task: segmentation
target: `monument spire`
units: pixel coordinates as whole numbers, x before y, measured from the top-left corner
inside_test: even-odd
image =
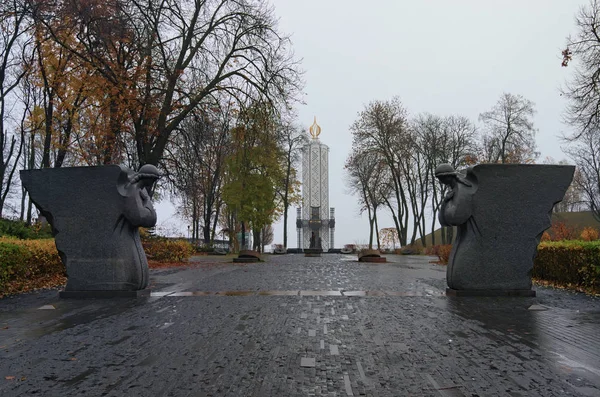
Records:
[[[314,117],[314,121],[313,125],[309,128],[310,135],[311,135],[313,139],[317,139],[321,132],[321,127],[317,124],[316,117],[315,115]]]
[[[312,139],[305,144],[302,149],[302,206],[297,213],[297,224],[298,248],[309,254],[320,254],[321,250],[326,252],[334,248],[335,210],[329,206],[328,161],[329,148],[317,138],[321,132],[321,127],[317,124],[316,115],[313,123],[309,130]]]

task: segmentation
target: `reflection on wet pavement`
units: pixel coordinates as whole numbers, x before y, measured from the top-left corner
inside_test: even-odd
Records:
[[[335,254],[316,258],[287,255],[269,258],[269,262],[241,267],[232,265],[151,272],[153,287],[151,298],[73,301],[40,294],[40,298],[14,299],[9,305],[0,300],[0,374],[0,396],[58,395],[185,395],[242,396],[246,395],[301,396],[361,395],[370,396],[600,396],[600,301],[541,288],[537,298],[515,298],[445,297],[445,267],[430,264],[427,257],[389,257],[386,265],[364,265]],[[54,310],[39,310],[46,305],[53,305]],[[15,375],[15,382],[2,378]]]

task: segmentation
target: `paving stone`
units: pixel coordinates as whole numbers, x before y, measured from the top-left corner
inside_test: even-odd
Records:
[[[339,355],[339,350],[337,345],[330,345],[330,354],[333,355]]]
[[[151,271],[151,282],[158,295],[138,300],[89,300],[57,304],[56,291],[32,293],[0,301],[0,373],[26,380],[0,382],[0,395],[9,397],[43,395],[77,396],[82,395],[132,396],[138,395],[275,396],[379,396],[591,396],[600,395],[600,335],[597,298],[539,287],[537,298],[449,298],[439,293],[445,290],[445,267],[430,264],[430,256],[388,256],[389,263],[375,266],[345,261],[343,255],[325,255],[316,262],[308,262],[300,255],[271,256],[267,262],[242,267],[230,264],[215,265],[216,258],[192,258],[197,267]],[[215,293],[229,291],[295,291],[293,295],[264,295],[238,296]],[[322,293],[328,291],[389,291],[380,295],[330,296]],[[302,358],[315,358],[314,366],[302,367]],[[36,309],[46,304],[56,306],[54,313]],[[319,333],[320,339],[306,337],[311,328]],[[546,311],[528,310],[533,305],[548,307]],[[299,295],[299,291],[318,291],[319,295]],[[331,347],[338,346],[338,354],[332,354]],[[442,389],[438,391],[426,374]]]

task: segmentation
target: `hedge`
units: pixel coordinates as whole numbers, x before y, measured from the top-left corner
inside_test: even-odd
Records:
[[[53,238],[32,240],[24,240],[11,237],[0,237],[0,296],[18,293],[37,288],[45,288],[57,286],[65,282],[66,270],[56,249],[55,242]],[[143,243],[148,259],[164,262],[181,262],[187,260],[193,252],[192,245],[186,241],[153,238]]]
[[[162,262],[179,262],[186,261],[194,252],[193,246],[188,242],[184,240],[172,240],[160,238],[153,238],[143,242],[144,249],[149,259]]]
[[[29,225],[23,221],[0,218],[0,236],[15,237],[21,239],[43,239],[52,238],[51,228],[49,224],[42,225],[38,223],[31,225]]]
[[[532,273],[533,278],[553,283],[558,285],[595,293],[600,293],[600,241],[567,240],[569,241],[542,241],[538,246]],[[438,256],[440,264],[447,264],[451,250],[452,245],[439,245],[428,248],[427,254]]]
[[[6,283],[12,281],[22,279],[31,279],[42,276],[56,274],[65,275],[65,268],[59,256],[53,239],[25,240],[21,240],[14,238],[0,237],[0,288]]]
[[[543,242],[538,246],[537,254],[534,263],[532,275],[535,278],[572,286],[582,289],[600,292],[600,241],[590,241],[573,240],[569,241]]]

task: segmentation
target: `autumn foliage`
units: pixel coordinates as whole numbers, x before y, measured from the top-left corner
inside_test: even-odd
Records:
[[[144,249],[148,258],[154,261],[163,262],[183,262],[187,261],[194,251],[192,245],[188,242],[184,240],[172,240],[161,238],[148,239],[143,243]]]
[[[543,242],[538,247],[532,274],[533,277],[557,285],[587,292],[600,293],[600,242],[596,241],[587,242],[579,241],[561,241],[557,242]]]
[[[600,235],[598,229],[597,229],[590,227],[585,227],[580,235],[580,239],[584,241],[595,241],[599,239]]]
[[[53,239],[25,240],[7,237],[0,237],[0,296],[32,289],[60,285],[66,281],[66,275],[65,268],[59,256]]]
[[[449,259],[452,248],[452,244],[447,244],[443,245],[436,245],[427,249],[427,254],[437,256],[439,260],[436,263],[444,265],[448,264]]]
[[[550,228],[547,232],[549,236],[551,241],[575,240],[579,237],[576,230],[573,226],[568,225],[564,222],[554,222]]]

